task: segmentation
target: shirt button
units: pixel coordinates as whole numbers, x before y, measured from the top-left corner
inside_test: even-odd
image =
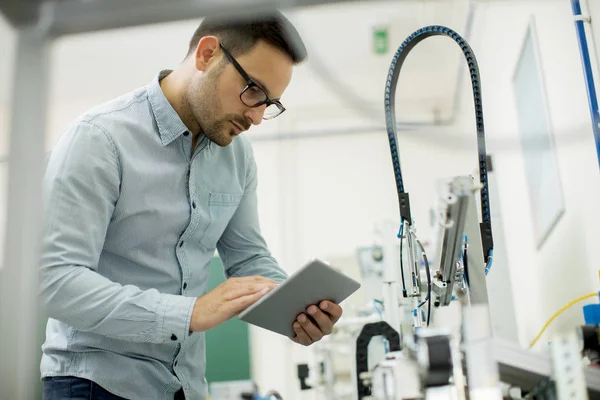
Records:
[[[185,241],[181,241],[179,244],[180,249],[182,246],[183,246],[184,242]]]
[[[176,341],[177,340],[177,336],[174,334],[172,334],[171,339],[172,341]]]
[[[185,282],[184,282],[183,287],[184,291],[187,287],[187,283]]]
[[[186,130],[183,134],[184,136],[188,136],[189,134],[188,130],[187,132]]]
[[[196,203],[194,202],[193,201],[192,206],[195,210],[196,206]]]
[[[174,363],[174,367],[176,367],[178,365],[178,361],[175,361]]]

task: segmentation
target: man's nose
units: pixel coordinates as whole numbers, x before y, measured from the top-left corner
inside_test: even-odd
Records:
[[[256,107],[248,108],[244,114],[245,117],[251,121],[253,125],[258,125],[262,122],[263,118],[266,108],[266,104],[258,107]]]

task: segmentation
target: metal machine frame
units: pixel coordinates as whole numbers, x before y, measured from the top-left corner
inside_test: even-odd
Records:
[[[448,190],[443,197],[446,199],[447,207],[446,218],[443,222],[444,226],[440,259],[440,278],[433,283],[434,292],[440,297],[440,305],[447,306],[451,302],[457,274],[457,262],[461,256],[463,238],[466,234],[469,247],[467,265],[471,266],[468,271],[469,290],[470,294],[469,299],[472,304],[488,304],[487,286],[485,278],[485,265],[481,243],[481,237],[478,225],[478,219],[475,194],[479,191],[480,186],[475,184],[472,177],[456,177],[448,183]]]

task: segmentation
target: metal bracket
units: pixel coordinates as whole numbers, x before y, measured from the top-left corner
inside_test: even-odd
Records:
[[[591,22],[591,17],[588,15],[575,15],[574,17],[574,21],[579,22],[577,21],[582,21],[582,22],[590,24]]]

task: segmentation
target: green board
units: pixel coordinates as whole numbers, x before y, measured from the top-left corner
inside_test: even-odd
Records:
[[[249,333],[249,329],[247,324],[234,317],[234,318],[209,331],[206,332],[206,353],[207,365],[206,378],[209,383],[213,382],[217,382],[241,380],[249,380],[251,375],[250,364]],[[226,280],[225,279],[222,262],[219,257],[214,257],[211,261],[209,282],[207,290],[211,290]]]

